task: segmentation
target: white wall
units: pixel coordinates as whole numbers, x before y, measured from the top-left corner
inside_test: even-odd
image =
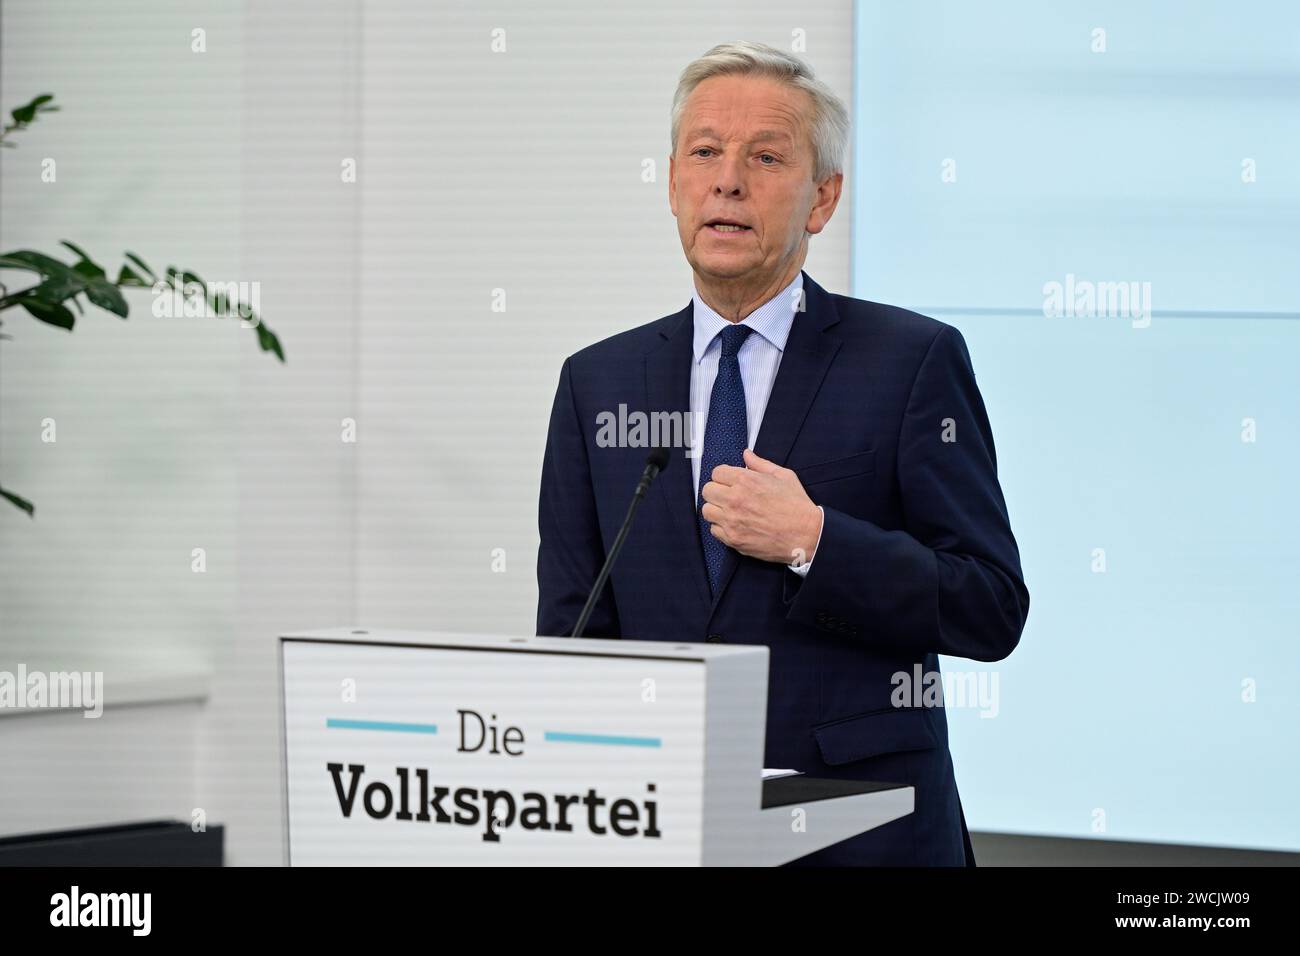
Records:
[[[3,317],[13,341],[0,342],[0,476],[37,501],[37,519],[0,511],[0,667],[104,669],[109,707],[98,721],[61,713],[0,718],[0,762],[5,768],[0,833],[170,816],[188,820],[196,807],[227,827],[229,861],[272,864],[280,860],[276,635],[289,628],[349,621],[354,617],[356,446],[340,442],[340,420],[356,415],[358,190],[340,181],[339,160],[357,149],[358,9],[353,3],[87,3],[8,2],[3,6],[0,91],[5,111],[48,89],[64,106],[18,137],[19,148],[1,153],[0,247],[58,251],[58,238],[79,240],[115,270],[121,248],[132,248],[157,268],[175,263],[209,278],[260,281],[262,315],[285,344],[286,366],[257,349],[252,331],[207,320],[155,320],[146,293],[136,293],[128,322],[91,310],[70,335],[9,311]],[[198,675],[208,688],[205,703],[113,706],[123,688],[150,676],[160,697]],[[57,187],[44,187],[32,177],[46,154],[59,158]],[[40,419],[57,418],[58,444],[39,442]],[[206,548],[207,573],[191,572],[193,547]],[[207,53],[191,52],[193,29],[206,30]]]
[[[535,597],[536,493],[549,406],[562,358],[589,342],[682,308],[691,284],[666,199],[669,103],[681,67],[716,43],[745,37],[789,47],[793,30],[806,31],[808,60],[847,101],[851,76],[851,4],[724,3],[705,9],[681,1],[604,9],[588,3],[311,3],[9,3],[3,5],[0,103],[6,111],[48,88],[66,105],[0,158],[0,247],[57,251],[57,238],[84,239],[107,259],[124,246],[160,261],[262,282],[262,314],[286,344],[286,367],[256,351],[250,331],[88,315],[70,336],[8,312],[0,352],[0,479],[37,497],[38,521],[0,513],[0,666],[106,659],[106,678],[206,674],[207,701],[112,709],[99,722],[63,715],[0,718],[0,759],[23,784],[0,810],[0,833],[204,811],[227,828],[229,863],[274,864],[282,860],[275,635],[288,629],[350,624],[532,633]],[[807,269],[827,289],[848,290],[848,183],[839,214],[813,243]],[[114,800],[96,805],[69,786],[77,760],[92,752],[120,755],[97,764],[91,785],[113,790]],[[75,159],[60,164],[60,191],[37,190],[19,164],[56,150]],[[39,419],[57,400],[58,452],[33,437]],[[207,575],[190,572],[190,548],[208,547]],[[189,53],[191,28],[207,28],[208,54]],[[343,158],[357,158],[359,182],[340,182]],[[341,419],[357,420],[357,444],[340,441]],[[658,181],[641,182],[642,159],[658,161]],[[505,29],[507,53],[490,52],[492,29]],[[491,572],[492,549],[505,549],[506,573]],[[495,288],[505,289],[507,312],[490,310]]]
[[[341,441],[343,419],[363,417],[357,401],[357,357],[360,334],[358,263],[359,192],[356,185],[341,182],[340,162],[360,149],[358,36],[361,14],[349,0],[246,4],[241,41],[245,64],[241,110],[245,144],[240,159],[243,207],[242,266],[249,276],[265,276],[264,309],[286,341],[288,366],[245,360],[240,366],[238,464],[238,594],[233,627],[218,650],[212,696],[199,741],[196,798],[212,819],[227,824],[227,861],[237,864],[277,864],[282,861],[278,663],[278,635],[305,626],[350,624],[355,618],[358,445]]]
[[[251,332],[209,320],[153,317],[148,292],[128,293],[132,315],[125,321],[91,306],[69,334],[10,309],[1,316],[11,340],[0,341],[0,482],[36,503],[34,522],[4,502],[0,509],[0,669],[102,670],[108,700],[202,695],[218,648],[230,640],[237,607],[238,367],[267,362],[251,351]],[[0,251],[29,248],[68,259],[58,240],[72,239],[115,275],[127,248],[159,270],[174,264],[213,280],[232,276],[239,265],[242,25],[237,7],[13,3],[0,7],[0,105],[5,113],[45,91],[62,107],[12,137],[18,148],[0,151]],[[162,817],[191,817],[202,703],[191,701],[108,708],[99,720],[68,713],[0,717],[0,834]],[[209,51],[199,56],[189,49],[193,26],[208,30]],[[13,291],[34,284],[31,276],[6,269],[0,277]],[[193,548],[206,550],[207,573],[191,571]],[[46,161],[53,162],[54,182],[41,181]],[[57,441],[41,441],[48,420]]]
[[[108,682],[141,669],[207,670],[213,649],[227,634],[235,596],[237,395],[234,377],[243,363],[268,361],[252,354],[252,331],[214,320],[154,317],[148,290],[128,292],[129,320],[89,306],[70,334],[11,308],[0,316],[12,340],[0,341],[0,483],[36,503],[34,522],[6,503],[0,513],[0,631],[6,656],[32,665],[103,669]],[[135,251],[158,270],[173,264],[214,280],[234,275],[240,256],[240,78],[243,66],[240,17],[217,9],[197,21],[176,7],[154,12],[145,4],[56,6],[20,1],[4,4],[0,105],[6,113],[40,93],[52,92],[62,109],[9,136],[17,148],[0,151],[0,250],[31,249],[73,261],[57,240],[72,239],[115,276],[125,250]],[[211,49],[201,56],[190,52],[189,30],[196,21],[207,26]],[[0,276],[12,292],[36,284],[34,275],[5,269]],[[191,549],[207,550],[207,573],[191,572]]]

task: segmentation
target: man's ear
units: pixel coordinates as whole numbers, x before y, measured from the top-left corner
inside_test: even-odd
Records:
[[[810,212],[806,228],[807,233],[814,235],[820,233],[829,221],[839,201],[842,189],[843,173],[834,173],[818,185],[814,205]]]

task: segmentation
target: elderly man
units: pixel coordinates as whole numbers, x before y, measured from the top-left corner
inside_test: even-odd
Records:
[[[845,107],[800,59],[770,47],[737,42],[716,47],[683,71],[672,107],[669,201],[694,279],[693,299],[681,311],[592,345],[565,360],[552,410],[541,481],[538,634],[568,635],[611,546],[645,459],[645,449],[597,442],[597,417],[619,407],[681,414],[693,421],[691,467],[669,467],[651,492],[589,621],[588,636],[762,644],[771,648],[765,766],[798,768],[814,776],[913,784],[916,812],[803,858],[802,863],[864,865],[974,865],[955,780],[941,701],[896,691],[920,669],[932,686],[939,672],[937,654],[997,662],[1017,647],[1030,603],[997,474],[992,434],[964,340],[956,328],[901,309],[829,293],[802,271],[810,238],[824,229],[840,199],[849,124]]]

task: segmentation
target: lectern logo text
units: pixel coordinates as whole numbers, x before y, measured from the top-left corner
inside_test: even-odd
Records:
[[[647,795],[639,800],[623,797],[612,800],[589,787],[585,794],[524,792],[517,795],[509,790],[432,784],[428,768],[395,767],[394,780],[372,779],[366,782],[367,768],[361,764],[330,763],[326,765],[344,819],[361,810],[371,818],[483,828],[482,840],[499,843],[503,831],[515,826],[525,830],[565,832],[583,831],[598,836],[658,838],[656,784],[647,782]]]

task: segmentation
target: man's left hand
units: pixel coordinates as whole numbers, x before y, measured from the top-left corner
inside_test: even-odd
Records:
[[[704,502],[700,514],[709,523],[714,536],[740,553],[762,560],[785,564],[811,561],[820,535],[822,518],[820,510],[807,495],[795,472],[756,455],[751,449],[744,449],[745,468],[725,464],[717,466],[701,490]]]

